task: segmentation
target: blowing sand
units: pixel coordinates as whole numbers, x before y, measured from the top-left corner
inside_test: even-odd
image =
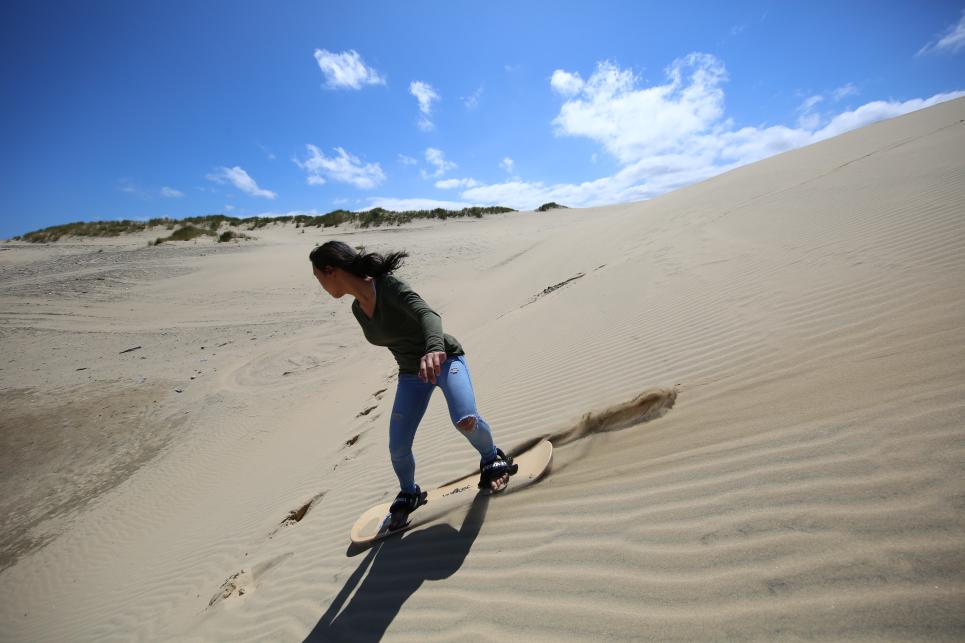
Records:
[[[965,634],[965,102],[959,99],[739,169],[648,202],[591,209],[509,214],[375,230],[267,228],[243,244],[190,243],[148,248],[143,237],[34,246],[9,242],[0,249],[0,475],[4,521],[0,541],[0,640],[10,641],[212,640],[557,640],[809,638],[961,639]],[[412,256],[400,273],[443,315],[444,327],[466,347],[481,411],[506,451],[549,434],[556,444],[555,469],[540,483],[517,494],[475,502],[435,523],[362,552],[349,548],[348,529],[364,510],[396,492],[385,443],[395,383],[392,356],[366,344],[345,300],[331,301],[312,278],[307,253],[332,237],[379,252],[405,248]],[[476,460],[436,394],[415,441],[419,483],[434,486],[469,472]]]

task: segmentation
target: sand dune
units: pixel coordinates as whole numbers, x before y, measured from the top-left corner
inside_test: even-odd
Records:
[[[965,631],[965,177],[965,100],[958,99],[736,170],[651,201],[593,209],[521,213],[369,231],[266,229],[248,244],[147,248],[141,240],[38,248],[9,243],[0,258],[5,516],[0,594],[1,640],[408,640],[833,639],[960,639]],[[507,451],[548,435],[557,445],[554,471],[525,492],[477,501],[443,520],[361,552],[348,548],[348,530],[362,510],[395,494],[385,429],[395,386],[391,356],[365,343],[345,301],[330,301],[311,278],[307,250],[333,235],[371,250],[407,249],[413,256],[401,272],[440,313],[467,350],[481,410]],[[415,440],[419,482],[430,487],[469,472],[475,460],[436,396]]]

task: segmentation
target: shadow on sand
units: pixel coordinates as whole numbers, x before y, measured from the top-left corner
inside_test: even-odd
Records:
[[[311,642],[332,641],[370,642],[379,641],[408,598],[417,591],[424,581],[448,578],[461,567],[483,524],[489,501],[488,495],[477,494],[458,531],[448,524],[434,525],[425,529],[406,533],[398,538],[390,538],[375,545],[363,559],[305,641]],[[346,599],[358,588],[350,602],[345,606]]]

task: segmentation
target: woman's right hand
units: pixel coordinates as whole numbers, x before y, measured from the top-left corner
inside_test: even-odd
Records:
[[[419,377],[423,382],[428,383],[435,384],[437,378],[441,371],[442,364],[447,360],[447,353],[439,351],[428,353],[421,358],[420,362]]]

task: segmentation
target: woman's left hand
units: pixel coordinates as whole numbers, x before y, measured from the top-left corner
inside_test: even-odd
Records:
[[[447,353],[443,352],[430,352],[423,356],[420,362],[419,377],[423,382],[428,383],[435,384],[437,378],[441,371],[442,364],[447,360]]]

